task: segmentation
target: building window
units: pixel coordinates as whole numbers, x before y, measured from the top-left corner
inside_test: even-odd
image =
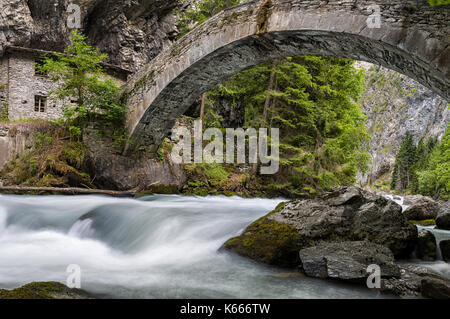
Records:
[[[35,102],[34,111],[37,112],[45,112],[45,111],[47,104],[47,97],[43,96],[35,96]]]

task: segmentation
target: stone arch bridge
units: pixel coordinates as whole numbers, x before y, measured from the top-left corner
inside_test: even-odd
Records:
[[[407,75],[449,100],[450,94],[450,43],[449,39],[450,19],[450,6],[432,7],[424,0],[336,0],[322,1],[300,0],[254,0],[222,12],[204,23],[164,51],[131,78],[124,91],[124,97],[129,106],[127,118],[127,127],[131,137],[131,142],[126,151],[133,149],[145,149],[154,153],[162,141],[169,134],[177,118],[183,115],[202,93],[242,70],[266,61],[286,56],[309,55],[343,57],[375,63]],[[375,13],[373,5],[378,5],[381,13],[381,28],[371,28],[367,22],[370,15]]]

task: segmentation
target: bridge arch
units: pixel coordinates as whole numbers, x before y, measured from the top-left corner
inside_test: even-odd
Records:
[[[131,148],[144,149],[155,152],[178,118],[183,115],[201,94],[240,71],[266,61],[281,57],[307,55],[344,57],[378,64],[409,76],[448,100],[450,96],[450,57],[449,34],[450,6],[435,8],[429,6],[425,0],[406,1],[402,0],[350,0],[328,1],[284,0],[255,0],[224,11],[204,23],[164,51],[132,77],[125,87],[124,97],[129,107],[127,118],[127,129],[131,136]],[[367,20],[371,12],[367,9],[372,5],[379,5],[382,15],[380,28],[368,28]]]

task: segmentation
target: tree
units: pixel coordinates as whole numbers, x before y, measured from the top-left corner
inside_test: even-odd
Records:
[[[417,151],[412,134],[408,132],[403,140],[401,144],[398,152],[396,156],[392,178],[391,187],[392,189],[403,190],[407,189],[410,184],[413,180],[414,176],[414,169],[413,169],[417,159],[416,155]]]
[[[66,49],[64,53],[56,53],[50,56],[46,55],[42,64],[37,66],[38,71],[49,76],[52,81],[57,84],[57,88],[50,92],[51,97],[62,102],[65,122],[69,125],[70,129],[73,133],[79,134],[88,121],[101,121],[117,125],[122,125],[126,111],[126,106],[119,101],[120,97],[120,88],[112,78],[107,75],[101,64],[102,61],[107,58],[107,54],[100,54],[99,51],[86,44],[86,37],[77,30],[72,32],[71,43]]]
[[[426,168],[418,172],[418,192],[424,195],[428,195],[445,200],[450,200],[450,124],[446,127],[446,131],[442,140],[433,150],[429,157]]]
[[[365,118],[357,102],[362,93],[364,80],[363,72],[355,69],[352,61],[344,59],[312,57],[290,57],[273,62],[265,63],[239,73],[208,93],[213,111],[220,112],[221,101],[226,100],[233,104],[245,106],[245,127],[273,127],[280,128],[280,140],[281,172],[275,176],[265,178],[264,185],[271,185],[276,188],[281,187],[297,194],[313,193],[342,184],[354,184],[357,170],[366,170],[369,156],[366,152],[369,138],[365,126]]]

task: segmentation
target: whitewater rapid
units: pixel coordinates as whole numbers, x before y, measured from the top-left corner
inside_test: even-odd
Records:
[[[293,277],[287,273],[296,271],[268,267],[220,250],[224,242],[240,233],[252,222],[268,213],[282,200],[229,198],[220,196],[202,198],[171,195],[148,196],[140,199],[118,199],[96,196],[22,196],[0,195],[0,288],[10,289],[34,281],[59,281],[65,283],[69,274],[65,271],[69,265],[78,265],[81,269],[81,288],[102,297],[129,298],[371,298],[380,296],[367,288],[303,277]]]

